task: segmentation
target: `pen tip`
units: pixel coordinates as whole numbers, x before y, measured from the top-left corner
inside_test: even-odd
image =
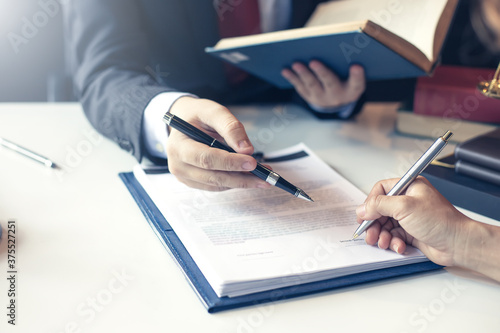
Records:
[[[356,233],[354,233],[352,237],[352,240],[356,239],[356,238],[360,236]]]
[[[300,190],[298,195],[297,197],[305,200],[310,202],[314,202],[314,200],[302,190]]]

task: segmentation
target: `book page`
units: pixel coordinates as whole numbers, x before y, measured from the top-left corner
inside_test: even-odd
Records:
[[[403,264],[409,259],[420,261],[427,259],[418,251],[410,248],[407,254],[401,255],[366,245],[363,239],[350,240],[357,226],[355,208],[364,201],[366,196],[322,161],[302,144],[267,156],[269,165],[284,178],[301,188],[313,198],[314,202],[302,200],[278,188],[266,189],[235,189],[222,192],[209,192],[192,189],[178,182],[172,174],[146,174],[139,168],[134,169],[134,174],[153,200],[183,243],[218,296],[234,296],[271,289],[297,283],[297,279],[304,283],[376,268]]]
[[[322,35],[325,35],[359,30],[366,22],[366,21],[345,22],[338,24],[331,24],[307,27],[308,28],[299,28],[270,32],[259,34],[226,38],[221,39],[213,49],[220,49],[240,47],[255,44],[261,44],[277,42],[287,40],[305,38]]]
[[[423,52],[429,60],[433,61],[434,49],[434,36],[439,20],[448,0],[340,0],[320,4],[306,26],[316,26],[356,21],[369,20],[388,30],[411,43]]]

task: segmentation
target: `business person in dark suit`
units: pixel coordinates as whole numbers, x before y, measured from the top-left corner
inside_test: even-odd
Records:
[[[223,26],[230,21],[241,22],[247,20],[253,13],[259,16],[252,31],[243,34],[263,32],[303,26],[319,1],[291,0],[259,0],[259,8],[245,7],[243,18],[235,18],[236,13],[255,0],[219,0],[215,1],[183,0],[70,0],[65,7],[66,37],[69,65],[72,70],[76,92],[91,123],[102,133],[113,140],[140,160],[144,157],[168,157],[169,170],[189,186],[210,190],[218,190],[236,187],[268,187],[267,183],[242,171],[249,171],[255,168],[257,162],[250,156],[253,148],[242,125],[223,105],[249,102],[287,100],[293,95],[288,91],[279,91],[259,79],[249,76],[237,83],[231,83],[231,76],[224,63],[204,53],[204,47],[215,45],[219,38],[241,33]],[[363,69],[357,65],[352,67],[348,81],[341,81],[318,61],[307,64],[295,63],[288,69],[277,68],[292,84],[314,114],[323,118],[348,117],[354,113],[354,105],[364,90],[365,85]],[[240,154],[232,154],[207,147],[191,140],[174,130],[168,136],[160,117],[168,110],[217,138],[223,140]]]

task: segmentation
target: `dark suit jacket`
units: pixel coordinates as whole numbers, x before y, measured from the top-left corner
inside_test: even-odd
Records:
[[[290,98],[290,91],[278,91],[256,78],[247,82],[238,90],[230,89],[226,83],[222,62],[204,53],[204,48],[215,44],[219,39],[213,0],[71,0],[64,6],[68,65],[72,73],[77,96],[81,101],[88,119],[101,133],[117,142],[122,148],[130,152],[140,160],[146,151],[141,140],[141,125],[143,112],[148,102],[158,93],[173,90],[190,92],[226,104],[262,101]],[[470,24],[468,2],[461,1],[458,14],[443,52],[443,63],[486,66],[485,51],[479,50]],[[410,100],[410,106],[416,79],[368,82],[365,96],[366,100],[379,101]],[[303,25],[320,0],[293,0],[291,27],[299,27]],[[490,55],[491,68],[497,65],[498,59]],[[229,4],[231,0],[220,0]]]
[[[224,104],[253,101],[268,101],[272,98],[287,98],[291,94],[282,91],[277,94],[273,87],[253,77],[239,89],[229,89],[221,61],[204,53],[205,47],[215,45],[218,40],[217,14],[212,0],[73,0],[65,6],[66,41],[68,65],[72,73],[76,92],[90,121],[97,130],[113,140],[140,160],[147,153],[141,138],[141,132],[143,112],[149,101],[158,93],[170,91],[182,91],[196,94],[201,97],[212,99]],[[293,0],[291,26],[302,27],[319,1]]]

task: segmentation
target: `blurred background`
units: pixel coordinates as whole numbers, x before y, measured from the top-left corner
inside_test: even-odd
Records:
[[[64,60],[63,21],[62,5],[69,0],[0,0],[0,30],[1,34],[0,43],[0,102],[62,101],[69,101],[74,100],[71,87],[71,81],[65,72]],[[470,23],[469,12],[469,0],[462,0],[456,15],[455,20],[442,53],[442,63],[446,64],[496,68],[499,60],[485,49],[477,39]],[[389,100],[395,96],[385,96],[388,89],[377,89],[373,87],[370,91],[370,100]],[[397,86],[406,88],[407,94],[412,95],[414,79],[410,79],[404,84],[396,82]]]
[[[0,102],[37,101],[64,101],[72,99],[70,85],[64,70],[63,23],[61,3],[66,3],[62,0],[0,0],[0,30],[1,34],[0,43]]]

